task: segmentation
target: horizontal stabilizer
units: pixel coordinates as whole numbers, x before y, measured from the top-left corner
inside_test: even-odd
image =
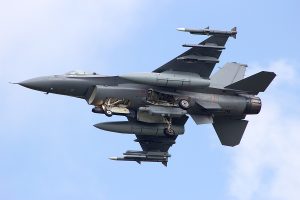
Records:
[[[222,144],[222,145],[231,146],[235,146],[239,144],[242,138],[244,132],[246,128],[248,121],[246,120],[226,119],[214,119],[214,121],[213,126]]]
[[[276,75],[274,72],[272,72],[262,71],[258,73],[241,80],[231,84],[225,87],[225,88],[243,91],[249,92],[254,94],[258,94],[260,92],[264,92],[271,82],[272,82]]]

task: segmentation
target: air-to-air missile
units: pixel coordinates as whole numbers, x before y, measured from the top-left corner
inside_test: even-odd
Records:
[[[209,29],[209,27],[206,28],[202,29],[180,28],[177,28],[178,31],[189,32],[190,34],[207,35],[215,35],[230,36],[234,38],[236,38],[237,30],[236,26],[229,31],[225,31]]]
[[[170,154],[166,152],[154,151],[126,151],[126,152],[122,154],[125,156],[121,157],[110,157],[111,160],[128,161],[135,161],[139,163],[141,163],[141,161],[146,162],[162,162],[166,167],[168,160],[168,158],[172,156]]]

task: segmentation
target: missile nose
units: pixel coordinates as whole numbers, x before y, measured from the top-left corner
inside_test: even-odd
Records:
[[[183,28],[179,27],[181,28],[176,28],[177,31],[185,31],[187,29]]]
[[[48,91],[49,89],[49,85],[47,77],[37,77],[39,78],[35,78],[23,81],[19,83],[18,84],[24,87],[31,89],[42,91]]]

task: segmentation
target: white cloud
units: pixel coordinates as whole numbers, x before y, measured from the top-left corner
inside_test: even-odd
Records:
[[[297,81],[296,72],[296,68],[289,63],[285,60],[281,59],[283,60],[280,60],[273,62],[269,65],[268,70],[276,72],[279,76],[276,78],[278,79],[277,83],[281,82],[290,83],[296,83]]]
[[[296,83],[297,72],[295,67],[282,60],[271,63],[268,70],[275,71],[278,75],[275,80],[275,86],[271,87],[263,97],[263,107],[261,113],[257,116],[252,116],[248,117],[250,122],[241,145],[237,148],[233,157],[233,164],[230,175],[230,194],[239,200],[260,199],[299,199],[300,191],[300,175],[299,171],[300,167],[300,161],[299,157],[300,153],[300,137],[299,133],[300,127],[300,114],[298,109],[293,102],[299,102],[299,98],[297,93],[298,83],[291,86],[291,82]],[[284,93],[287,95],[285,99]]]
[[[272,62],[265,66],[260,64],[256,63],[249,64],[249,68],[247,70],[247,74],[251,75],[258,72],[263,70],[266,71],[272,71],[276,73],[277,75],[275,83],[272,84],[283,84],[281,83],[288,84],[299,84],[299,82],[296,75],[296,67],[294,67],[294,64],[284,59],[279,59],[277,60]]]

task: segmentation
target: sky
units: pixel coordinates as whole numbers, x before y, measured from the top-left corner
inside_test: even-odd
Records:
[[[30,0],[26,1],[14,0],[8,1],[0,0],[0,88],[2,92],[0,108],[0,199],[10,200],[85,199],[97,200],[132,199],[234,199],[238,200],[267,199],[298,199],[300,194],[300,138],[299,131],[300,113],[299,102],[300,82],[298,78],[300,74],[299,41],[300,30],[298,21],[300,2],[295,0],[275,1],[238,1],[234,0],[222,1],[214,1],[188,0],[184,1],[116,0],[109,1],[97,0],[78,1],[64,0]],[[248,116],[249,123],[240,145],[233,148],[221,145],[211,125],[198,126],[191,120],[187,121],[185,134],[177,139],[176,144],[170,149],[171,157],[167,168],[158,163],[115,162],[106,158],[120,155],[127,150],[140,150],[139,144],[133,142],[134,136],[107,132],[94,128],[93,124],[106,121],[123,120],[122,116],[109,118],[91,112],[92,107],[82,100],[69,97],[43,93],[10,84],[38,76],[60,74],[76,69],[95,72],[106,75],[116,75],[134,72],[147,72],[152,71],[184,51],[182,44],[200,42],[206,38],[176,31],[178,27],[204,28],[208,26],[217,29],[229,29],[237,25],[238,31],[237,40],[230,38],[215,70],[228,62],[234,61],[248,64],[247,76],[263,70],[273,71],[278,75],[266,92],[259,95],[263,102],[261,113],[255,116]]]

